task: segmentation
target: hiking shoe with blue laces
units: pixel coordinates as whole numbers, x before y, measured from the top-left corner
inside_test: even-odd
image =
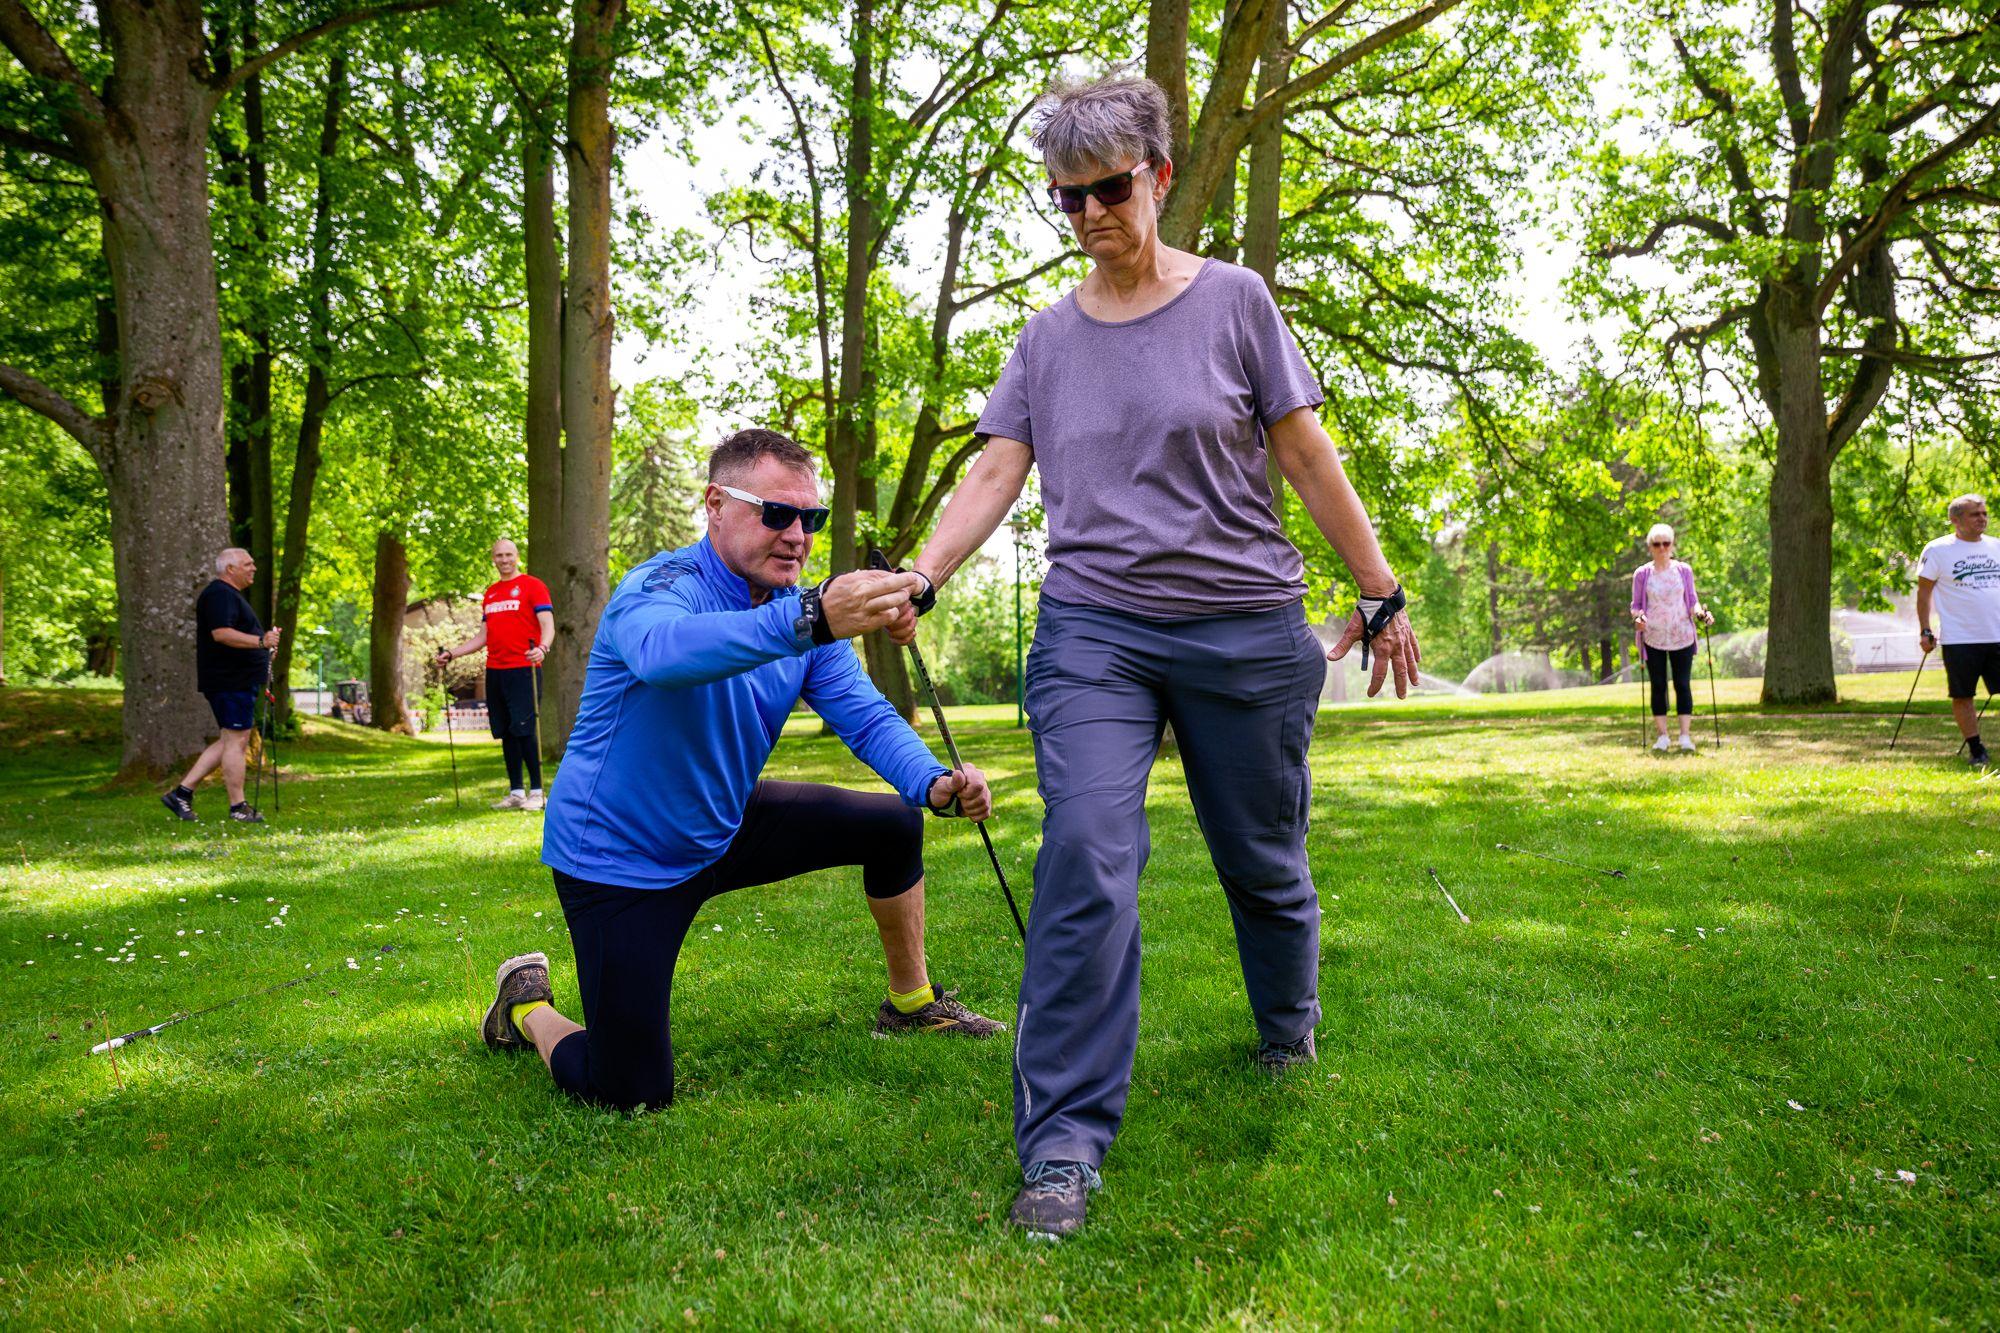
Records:
[[[1032,1163],[1024,1172],[1024,1182],[1011,1207],[1008,1221],[1034,1239],[1057,1240],[1078,1230],[1086,1219],[1089,1194],[1103,1186],[1098,1170],[1084,1162],[1049,1160]]]

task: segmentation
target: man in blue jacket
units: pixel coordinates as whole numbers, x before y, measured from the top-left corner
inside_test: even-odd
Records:
[[[579,711],[547,811],[542,860],[551,867],[573,945],[584,1025],[555,1011],[545,954],[525,954],[503,962],[481,1035],[495,1049],[537,1049],[559,1087],[583,1101],[618,1107],[663,1106],[674,1092],[669,1010],[674,961],[700,905],[718,894],[832,867],[857,865],[886,954],[890,992],[878,1011],[878,1034],[919,1031],[987,1037],[1005,1029],[930,984],[924,955],[923,809],[984,819],[992,805],[987,783],[977,769],[947,770],[870,682],[847,640],[908,618],[927,583],[920,575],[857,570],[805,591],[796,588],[815,534],[827,520],[810,454],[776,431],[746,430],[727,438],[710,457],[706,538],[638,565],[616,588],[596,630]],[[802,698],[896,794],[758,779],[794,705]]]

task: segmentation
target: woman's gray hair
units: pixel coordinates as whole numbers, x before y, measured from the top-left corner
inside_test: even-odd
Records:
[[[1059,78],[1053,82],[1039,107],[1030,138],[1052,175],[1076,175],[1100,166],[1114,168],[1140,158],[1156,165],[1171,160],[1170,110],[1165,92],[1147,78],[1115,74],[1094,80]]]

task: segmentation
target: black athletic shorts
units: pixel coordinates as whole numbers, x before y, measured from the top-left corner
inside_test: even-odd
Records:
[[[485,678],[490,730],[495,740],[510,736],[526,738],[534,735],[536,724],[536,667],[487,669]]]
[[[820,869],[859,865],[866,893],[873,898],[899,897],[922,878],[923,815],[893,794],[862,793],[815,784],[763,780],[755,785],[737,834],[719,861],[679,884],[666,889],[640,889],[582,881],[557,869],[553,873],[575,956],[584,1030],[562,1040],[549,1055],[556,1085],[581,1101],[620,1108],[667,1105],[674,1086],[669,1004],[676,958],[695,916],[704,902],[727,891],[777,882]]]
[[[2000,692],[2000,642],[1985,643],[1947,644],[1942,646],[1941,653],[1948,685],[1948,696],[1954,699],[1975,699],[1982,678],[1989,694]]]

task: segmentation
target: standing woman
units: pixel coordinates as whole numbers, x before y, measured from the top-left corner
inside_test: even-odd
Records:
[[[1391,668],[1398,697],[1416,677],[1418,652],[1399,587],[1315,409],[1324,399],[1263,281],[1251,270],[1166,247],[1156,228],[1172,179],[1167,98],[1150,80],[1119,77],[1059,86],[1043,105],[1033,137],[1048,172],[1050,195],[1093,265],[1083,283],[1027,323],[976,427],[986,447],[953,497],[915,569],[940,587],[995,530],[1037,466],[1047,515],[1049,568],[1024,684],[1045,811],[1016,1031],[1015,1137],[1025,1179],[1010,1220],[1044,1237],[1076,1230],[1125,1109],[1138,1032],[1140,968],[1138,882],[1150,849],[1144,807],[1149,773],[1167,723],[1178,739],[1190,800],[1231,912],[1261,1065],[1275,1073],[1314,1060],[1320,910],[1305,851],[1310,777],[1306,759],[1326,663],[1361,642],[1378,692]],[[1266,475],[1268,453],[1355,577],[1361,603],[1332,652],[1323,652],[1305,624],[1302,558],[1280,528]],[[891,631],[914,636],[914,617]]]
[[[1651,560],[1635,572],[1631,607],[1651,685],[1651,701],[1657,737],[1652,749],[1663,752],[1670,749],[1667,715],[1667,679],[1671,673],[1680,730],[1679,748],[1690,753],[1696,749],[1691,730],[1693,711],[1692,668],[1698,641],[1696,622],[1713,623],[1713,618],[1697,598],[1692,567],[1673,558],[1676,537],[1670,524],[1658,523],[1647,534]]]

